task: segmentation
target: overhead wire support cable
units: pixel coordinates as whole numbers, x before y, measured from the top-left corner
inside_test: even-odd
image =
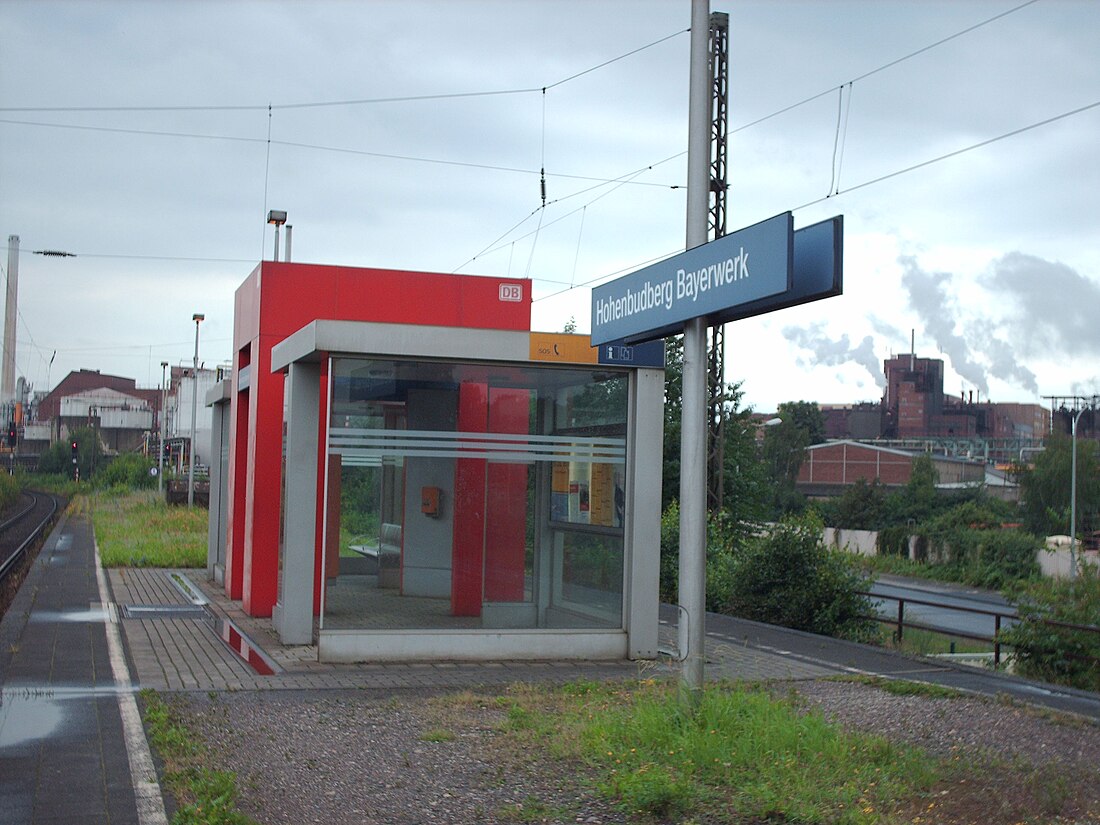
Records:
[[[833,197],[849,193],[908,173],[998,142],[1096,108],[1100,106],[1100,100],[996,136],[891,172],[838,191],[834,194],[813,200],[791,209],[791,211],[798,211],[823,202]]]
[[[730,130],[731,134],[743,131],[786,113],[830,94],[846,85],[850,85],[922,54],[1005,17],[1035,3],[1040,0],[1029,0],[1023,3],[918,49],[892,60],[853,78],[840,86],[833,86],[747,123]]]
[[[523,174],[538,175],[540,170],[404,155],[341,147],[328,146],[276,139],[270,139],[270,145],[405,161]],[[268,143],[267,139],[259,137],[128,129],[124,128],[52,123],[6,119],[0,117],[0,124],[4,124],[128,134],[207,140],[219,140],[250,143]],[[550,177],[575,180],[592,181],[602,184],[618,182],[619,178],[604,178],[593,176],[560,173],[551,173]],[[673,184],[644,181],[634,181],[633,185],[667,188],[680,188],[680,184]]]

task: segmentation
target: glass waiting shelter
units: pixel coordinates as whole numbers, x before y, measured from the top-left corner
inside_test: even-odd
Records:
[[[656,657],[663,369],[601,364],[587,346],[583,364],[556,357],[559,347],[535,347],[527,332],[316,320],[272,349],[272,371],[285,373],[283,492],[278,594],[272,620],[284,643],[316,643],[322,660],[573,658],[649,658]]]

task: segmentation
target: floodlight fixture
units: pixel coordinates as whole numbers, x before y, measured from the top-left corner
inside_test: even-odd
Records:
[[[287,212],[283,210],[270,210],[268,214],[268,223],[274,225],[274,251],[273,260],[279,262],[279,243],[280,227],[286,223],[287,219]]]

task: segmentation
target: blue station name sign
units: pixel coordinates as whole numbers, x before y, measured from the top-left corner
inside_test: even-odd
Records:
[[[684,252],[593,289],[592,299],[591,341],[594,346],[618,340],[633,343],[655,339],[681,330],[685,322],[693,318],[722,315],[738,306],[785,293],[791,288],[794,256],[793,215],[787,212]]]

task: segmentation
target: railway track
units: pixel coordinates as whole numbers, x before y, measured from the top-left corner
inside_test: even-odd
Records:
[[[61,498],[52,494],[30,490],[22,492],[19,502],[10,510],[3,514],[4,519],[0,524],[0,615],[2,615],[18,587],[27,568],[33,550],[37,548],[63,503]]]

